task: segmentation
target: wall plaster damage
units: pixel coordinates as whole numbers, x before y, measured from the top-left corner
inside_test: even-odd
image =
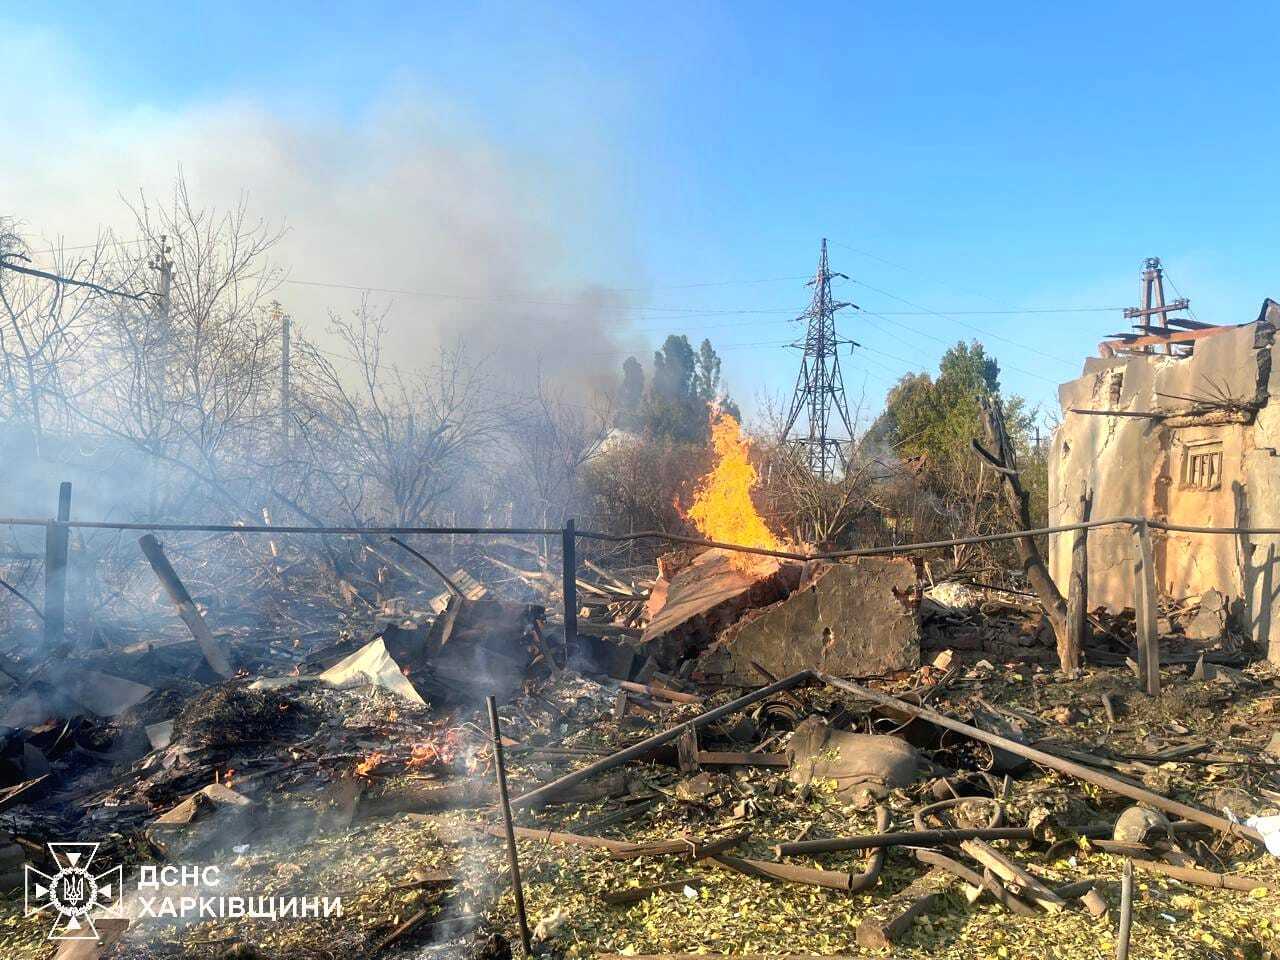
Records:
[[[1058,387],[1063,419],[1053,438],[1049,471],[1049,524],[1073,523],[1085,517],[1084,495],[1091,494],[1090,517],[1142,516],[1175,524],[1223,527],[1278,527],[1280,520],[1280,364],[1274,362],[1280,305],[1268,298],[1254,323],[1208,330],[1189,355],[1118,350],[1104,343],[1101,356],[1087,358],[1082,376]],[[1178,601],[1216,590],[1227,597],[1231,623],[1280,664],[1280,572],[1277,568],[1280,539],[1276,536],[1186,533],[1153,529],[1154,567],[1159,594]],[[1088,542],[1089,605],[1115,611],[1135,606],[1135,537],[1127,525],[1091,529]],[[1067,584],[1074,533],[1051,536],[1050,569],[1056,583]]]

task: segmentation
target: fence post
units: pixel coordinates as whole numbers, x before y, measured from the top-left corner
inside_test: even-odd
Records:
[[[65,639],[65,614],[69,533],[66,523],[70,518],[72,484],[65,481],[60,484],[57,519],[46,524],[45,555],[44,635],[46,650],[54,650],[61,646]]]
[[[563,583],[562,589],[563,603],[564,636],[566,647],[577,641],[577,620],[578,608],[576,586],[576,547],[575,522],[572,517],[565,521],[562,537]]]
[[[1140,519],[1135,526],[1136,553],[1135,562],[1135,609],[1139,660],[1139,678],[1149,696],[1160,696],[1160,657],[1157,618],[1157,591],[1150,529],[1146,519]]]
[[[1090,627],[1088,616],[1088,527],[1075,531],[1072,548],[1067,601],[1067,627],[1065,645],[1059,650],[1061,666],[1065,673],[1075,675],[1080,669],[1083,649],[1090,635]],[[1080,498],[1080,520],[1087,523],[1091,515],[1092,493],[1087,491]]]

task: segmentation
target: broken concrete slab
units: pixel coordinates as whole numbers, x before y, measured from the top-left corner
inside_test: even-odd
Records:
[[[858,558],[852,562],[819,565],[808,582],[781,602],[750,612],[724,631],[717,642],[699,659],[699,669],[706,675],[729,682],[758,682],[761,676],[752,666],[753,660],[778,677],[811,668],[846,677],[870,677],[919,667],[920,637],[917,611],[908,596],[916,583],[915,567],[908,559]]]
[[[1214,589],[1210,589],[1201,594],[1197,611],[1182,624],[1186,638],[1193,640],[1211,641],[1220,639],[1226,630],[1228,615],[1228,606],[1226,597],[1220,592]]]
[[[250,799],[223,784],[213,783],[194,793],[149,824],[146,830],[147,839],[171,859],[194,855],[217,844],[229,846],[250,835],[255,825],[253,814],[257,805]]]
[[[661,579],[654,589],[654,596],[662,598],[660,606],[650,610],[649,623],[640,641],[664,669],[674,668],[681,660],[706,648],[724,628],[737,621],[746,611],[781,600],[799,584],[802,565],[765,556],[753,557],[749,568],[741,569],[731,564],[731,551],[709,548],[673,572],[669,580]]]

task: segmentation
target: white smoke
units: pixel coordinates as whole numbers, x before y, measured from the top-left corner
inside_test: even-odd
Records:
[[[92,242],[102,226],[126,238],[134,235],[127,202],[138,203],[140,189],[153,202],[166,202],[180,170],[197,206],[231,207],[245,194],[252,214],[288,231],[275,253],[292,280],[439,293],[443,297],[374,292],[374,302],[394,304],[389,320],[391,355],[406,366],[427,362],[436,346],[463,336],[473,357],[482,357],[510,390],[540,364],[543,376],[572,383],[584,371],[615,372],[628,311],[620,294],[586,285],[582,277],[607,259],[609,245],[626,250],[622,237],[595,229],[602,223],[626,224],[623,217],[594,214],[588,231],[580,211],[601,202],[607,192],[579,169],[554,167],[488,135],[426,89],[406,85],[386,93],[355,118],[295,110],[264,99],[238,97],[174,107],[106,102],[69,47],[52,34],[8,25],[0,31],[0,83],[6,91],[6,148],[0,151],[0,215],[19,218],[28,234],[73,245]],[[304,334],[323,342],[328,311],[346,312],[356,305],[360,291],[289,283],[276,293]]]

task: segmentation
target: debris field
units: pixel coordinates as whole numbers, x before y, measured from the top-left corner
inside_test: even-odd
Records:
[[[8,891],[0,933],[4,957],[505,957],[523,950],[496,770],[501,749],[532,952],[549,957],[736,955],[1015,957],[1112,957],[1122,937],[1134,956],[1270,958],[1280,953],[1280,867],[1266,848],[1280,801],[1280,684],[1272,667],[1252,659],[1226,624],[1209,632],[1196,602],[1161,611],[1161,695],[1142,692],[1134,612],[1093,611],[1082,671],[1062,674],[1042,609],[1017,591],[938,581],[908,558],[810,562],[686,546],[638,568],[586,560],[575,581],[578,617],[566,628],[559,579],[520,548],[489,544],[451,574],[385,585],[375,603],[340,598],[363,587],[338,577],[329,587],[272,596],[279,638],[245,614],[249,604],[208,607],[155,570],[176,611],[165,641],[112,642],[60,660],[6,655],[0,806],[0,880]],[[225,886],[251,894],[342,897],[342,917],[158,920],[124,912],[100,920],[101,943],[50,945],[46,914],[23,915],[23,865],[49,870],[48,841],[93,837],[128,876],[145,864],[217,864]],[[495,697],[501,732],[495,744],[484,698]]]

